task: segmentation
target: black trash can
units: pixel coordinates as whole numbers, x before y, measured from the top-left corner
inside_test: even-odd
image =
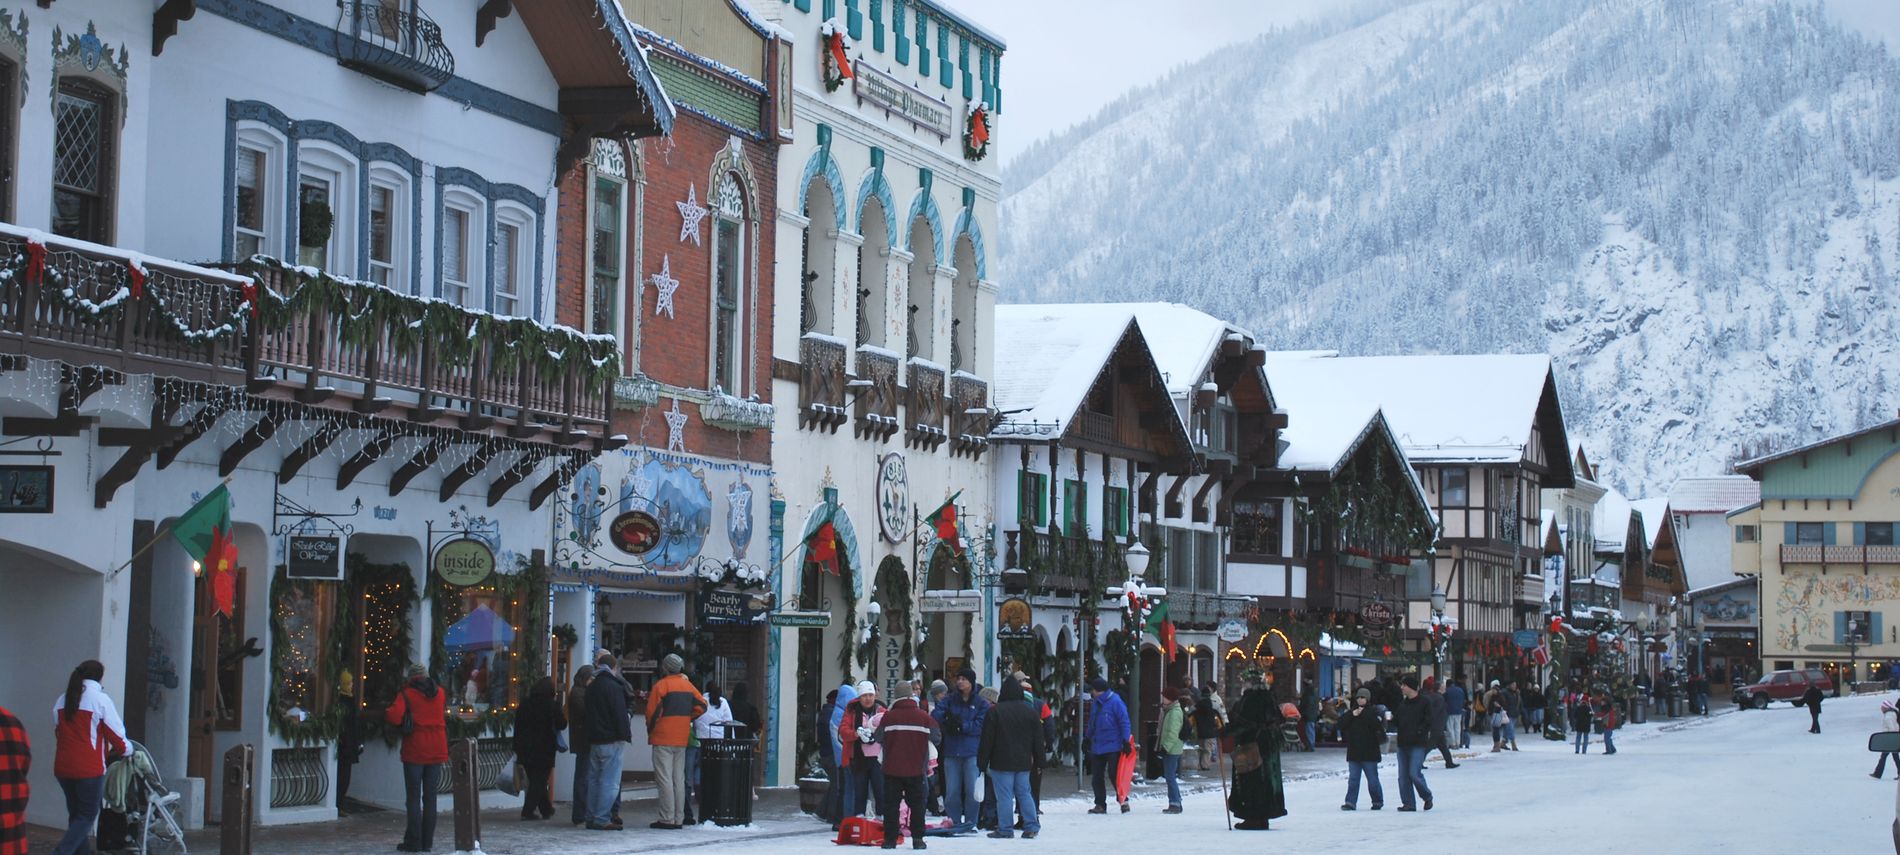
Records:
[[[720,826],[749,825],[752,820],[752,765],[754,757],[754,743],[747,728],[738,723],[726,724],[726,738],[700,741],[700,767],[701,783],[699,788],[700,818]]]
[[[1630,724],[1641,724],[1647,721],[1648,706],[1644,699],[1638,698],[1633,698],[1630,702]]]

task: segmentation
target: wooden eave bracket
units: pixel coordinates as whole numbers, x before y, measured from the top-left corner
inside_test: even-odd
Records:
[[[443,434],[432,438],[409,460],[400,466],[392,475],[388,487],[388,492],[391,497],[397,496],[417,475],[434,465],[451,442],[449,435]]]
[[[221,477],[231,475],[245,457],[259,448],[274,435],[277,428],[286,420],[286,416],[272,412],[265,412],[261,418],[236,442],[226,449],[220,460],[219,473]]]
[[[451,469],[445,474],[438,493],[439,501],[446,503],[460,487],[485,469],[490,461],[503,449],[490,443],[478,447],[459,465]]]

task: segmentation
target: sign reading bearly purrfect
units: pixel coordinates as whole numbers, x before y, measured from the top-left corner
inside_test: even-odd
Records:
[[[614,518],[608,528],[609,539],[618,549],[630,555],[639,556],[649,553],[659,545],[661,529],[658,519],[646,511],[635,510],[622,513]]]
[[[462,538],[450,541],[438,549],[433,564],[433,569],[440,578],[453,585],[468,586],[480,583],[494,571],[496,563],[494,553],[486,543],[476,538]]]

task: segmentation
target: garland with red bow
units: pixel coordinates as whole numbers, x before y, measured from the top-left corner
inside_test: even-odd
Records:
[[[23,251],[6,260],[4,272],[9,275],[20,275],[28,287],[44,288],[44,293],[60,301],[80,320],[101,323],[111,320],[131,301],[150,301],[158,317],[166,321],[186,342],[201,343],[236,337],[243,329],[242,317],[247,313],[255,319],[258,308],[256,286],[253,280],[243,280],[240,285],[242,298],[228,317],[208,327],[194,328],[185,316],[171,310],[162,294],[146,289],[150,274],[138,258],[123,260],[80,258],[77,264],[91,264],[94,280],[109,287],[112,275],[122,277],[120,286],[103,299],[88,299],[67,283],[67,272],[60,267],[47,265],[49,248],[39,241],[27,240]],[[65,264],[65,268],[78,269],[76,264]]]
[[[827,93],[835,91],[843,85],[844,81],[855,76],[848,57],[848,43],[844,29],[835,18],[821,24],[820,33],[825,48],[821,52],[822,75]]]
[[[970,106],[962,139],[964,157],[971,161],[980,161],[988,154],[991,131],[988,105],[984,102],[976,102]]]

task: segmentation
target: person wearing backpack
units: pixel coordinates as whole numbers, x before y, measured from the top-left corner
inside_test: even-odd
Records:
[[[1371,692],[1364,687],[1355,691],[1353,709],[1341,717],[1339,728],[1345,739],[1349,772],[1349,785],[1341,810],[1356,810],[1361,776],[1366,779],[1372,810],[1380,810],[1383,806],[1383,794],[1378,772],[1382,748],[1385,738],[1385,708],[1371,704]]]

